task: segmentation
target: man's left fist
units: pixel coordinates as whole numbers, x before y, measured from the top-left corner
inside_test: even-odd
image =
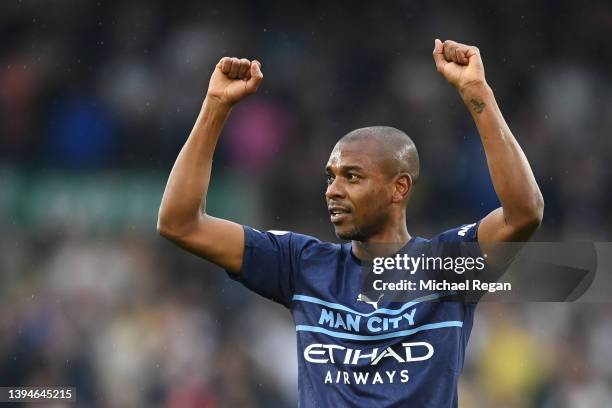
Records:
[[[457,88],[460,92],[474,85],[486,85],[484,69],[479,50],[477,47],[463,44],[448,40],[443,42],[436,38],[433,52],[433,56],[437,70],[446,80]]]

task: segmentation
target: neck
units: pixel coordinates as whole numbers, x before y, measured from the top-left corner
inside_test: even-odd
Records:
[[[407,229],[405,219],[395,224],[394,227],[385,229],[369,237],[364,241],[352,241],[352,250],[355,256],[362,260],[370,260],[375,257],[388,256],[395,254],[400,249],[407,244],[411,237]]]

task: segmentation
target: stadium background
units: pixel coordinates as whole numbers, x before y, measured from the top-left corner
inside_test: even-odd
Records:
[[[256,57],[263,62],[264,82],[258,93],[235,109],[216,152],[208,212],[264,229],[289,229],[335,241],[324,203],[324,164],[335,141],[352,128],[386,123],[404,130],[418,143],[423,170],[409,209],[410,233],[426,236],[457,225],[475,221],[497,205],[474,126],[454,90],[436,72],[431,56],[435,36],[478,45],[501,108],[530,160],[546,201],[545,221],[537,239],[611,241],[612,71],[612,8],[607,2],[522,1],[504,5],[482,1],[446,2],[343,3],[311,2],[303,9],[287,2],[141,2],[11,1],[0,2],[0,253],[0,385],[77,385],[79,406],[266,407],[295,406],[297,388],[294,332],[288,312],[245,291],[211,265],[176,248],[155,234],[156,213],[168,172],[197,115],[213,65],[222,55]],[[608,304],[487,304],[480,304],[461,384],[461,407],[612,407],[612,307]]]

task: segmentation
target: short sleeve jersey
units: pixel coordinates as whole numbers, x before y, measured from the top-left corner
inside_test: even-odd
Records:
[[[231,276],[255,292],[287,307],[293,316],[297,338],[299,407],[458,407],[457,383],[463,367],[465,350],[472,326],[475,304],[462,302],[421,301],[395,302],[364,302],[361,296],[361,263],[352,252],[351,243],[339,244],[321,242],[317,238],[290,232],[261,231],[245,226],[245,249],[241,276]],[[410,255],[411,247],[427,247],[437,256],[462,256],[458,254],[435,253],[449,248],[443,242],[475,242],[478,224],[469,224],[442,233],[431,239],[413,237],[404,249]]]

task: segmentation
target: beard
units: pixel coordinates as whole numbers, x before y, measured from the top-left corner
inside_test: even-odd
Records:
[[[349,241],[361,241],[365,242],[372,235],[376,232],[376,226],[352,226],[349,230],[343,231],[336,231],[336,236],[341,239]]]
[[[388,222],[388,208],[380,208],[377,210],[372,212],[366,217],[361,216],[353,220],[354,224],[345,229],[337,230],[336,228],[335,233],[338,238],[349,241],[358,241],[365,242],[372,236],[379,232]],[[367,219],[367,222],[359,222],[360,220],[364,220]]]
[[[351,231],[336,232],[336,236],[341,239],[349,241],[363,241],[367,238],[367,234],[364,234],[361,230],[357,228],[353,228]]]

